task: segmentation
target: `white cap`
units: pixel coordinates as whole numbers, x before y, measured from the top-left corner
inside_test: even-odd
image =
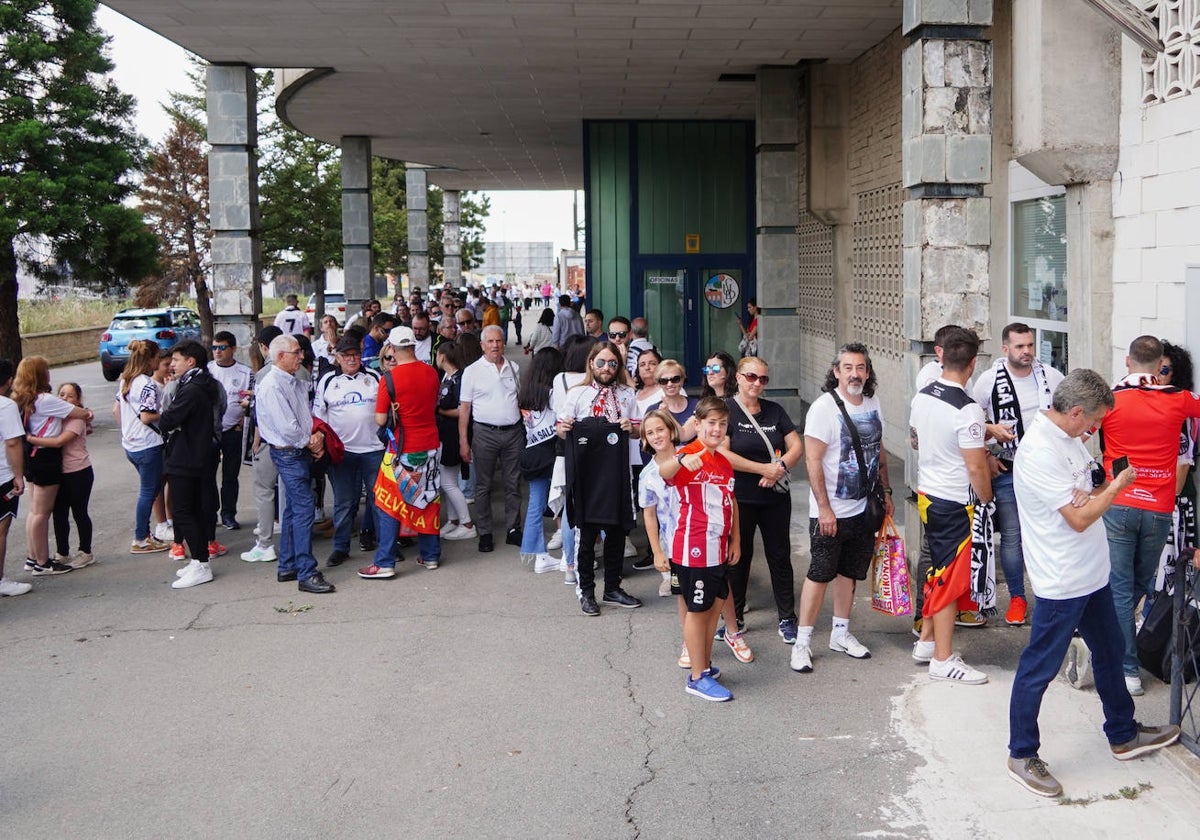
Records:
[[[387,341],[394,346],[399,347],[415,347],[417,343],[413,332],[411,328],[406,326],[397,326],[390,331]]]

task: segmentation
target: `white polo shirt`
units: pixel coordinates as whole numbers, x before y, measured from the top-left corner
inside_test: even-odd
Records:
[[[471,416],[475,422],[495,426],[512,426],[521,420],[517,399],[517,390],[519,383],[519,372],[515,364],[508,360],[503,360],[499,368],[485,356],[468,366],[463,372],[459,400],[471,403]]]
[[[983,448],[985,437],[985,420],[983,410],[967,393],[963,387],[940,377],[929,387],[917,393],[912,402],[910,413],[910,436],[915,434],[918,450],[918,489],[925,494],[967,505],[970,501],[970,483],[965,461],[961,450]]]

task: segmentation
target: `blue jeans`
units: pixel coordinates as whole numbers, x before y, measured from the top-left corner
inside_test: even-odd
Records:
[[[281,449],[271,445],[270,454],[284,487],[285,502],[281,520],[281,532],[279,537],[278,574],[295,571],[299,581],[307,580],[317,573],[317,561],[311,550],[314,506],[310,476],[311,456],[307,449]]]
[[[163,467],[164,446],[160,445],[135,452],[126,451],[126,457],[135,468],[139,477],[139,491],[135,509],[135,517],[134,536],[139,542],[150,537],[150,518],[153,504],[160,486]]]
[[[576,531],[569,521],[565,503],[561,515],[562,542],[563,554],[566,564],[571,567],[575,566],[576,560]]]
[[[1103,516],[1110,553],[1110,585],[1118,622],[1125,641],[1124,670],[1127,675],[1138,675],[1139,665],[1136,649],[1134,626],[1136,605],[1141,598],[1151,592],[1157,568],[1172,522],[1171,513],[1161,513],[1114,504]]]
[[[382,512],[377,512],[376,518],[378,545],[373,563],[382,568],[395,568],[396,559],[393,550],[399,533],[400,521]],[[441,553],[440,538],[439,534],[429,534],[419,533],[417,537],[420,556],[427,561],[440,562]]]
[[[349,552],[350,536],[357,513],[359,498],[365,486],[367,495],[362,527],[364,531],[375,531],[375,509],[373,501],[373,487],[380,465],[384,450],[361,453],[345,452],[341,463],[329,469],[334,498],[334,523],[333,546],[334,551]]]
[[[1038,756],[1040,744],[1038,716],[1043,695],[1050,682],[1056,677],[1077,627],[1091,654],[1091,661],[1096,687],[1105,717],[1104,730],[1110,744],[1115,745],[1127,742],[1136,736],[1135,706],[1125,685],[1122,665],[1123,641],[1117,626],[1112,594],[1109,585],[1088,595],[1066,600],[1038,599],[1033,616],[1029,644],[1021,655],[1011,694],[1009,715],[1010,731],[1009,754],[1014,760]]]
[[[546,544],[542,519],[548,498],[550,487],[550,477],[528,479],[529,494],[521,544],[520,552],[524,554],[541,554],[546,552]]]
[[[1025,597],[1024,576],[1024,564],[1018,510],[1011,472],[1002,472],[993,478],[992,485],[996,507],[995,516],[996,527],[1001,537],[999,557],[1010,598]]]

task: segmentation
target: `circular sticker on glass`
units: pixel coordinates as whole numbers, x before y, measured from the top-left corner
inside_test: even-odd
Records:
[[[609,445],[614,445],[618,443],[619,438],[616,432],[610,432],[607,436],[606,440]]]
[[[706,281],[704,289],[704,296],[709,305],[719,309],[725,309],[731,307],[738,301],[740,293],[740,286],[738,280],[729,274],[721,273],[712,276]]]

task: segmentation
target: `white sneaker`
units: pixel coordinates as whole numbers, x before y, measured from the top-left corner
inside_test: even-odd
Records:
[[[248,562],[274,562],[277,558],[273,545],[269,545],[263,546],[256,543],[252,549],[240,555],[242,560]]]
[[[439,533],[443,538],[456,529],[460,526],[452,521],[447,521],[440,529]]]
[[[547,553],[537,554],[534,560],[533,569],[535,573],[540,574],[559,570],[564,568],[561,560]]]
[[[563,540],[561,527],[553,534],[547,543],[547,550],[557,550],[561,548]]]
[[[199,560],[189,560],[187,564],[177,570],[175,574],[177,578],[181,577],[194,565],[199,565]]]
[[[631,558],[639,556],[639,552],[628,536],[625,541],[624,558]]]
[[[565,585],[569,585],[576,586],[578,583],[576,568],[574,565],[567,565],[565,569],[564,582]]]
[[[179,589],[188,588],[213,581],[213,575],[209,563],[203,563],[193,560],[185,569],[183,574],[172,584],[172,588]]]
[[[797,643],[792,648],[790,660],[790,666],[792,670],[802,673],[809,673],[813,671],[810,646]]]
[[[477,529],[473,526],[465,526],[460,524],[456,529],[445,535],[445,539],[455,541],[473,539],[477,539]]]
[[[912,659],[916,662],[922,664],[927,664],[932,660],[934,652],[935,641],[918,641],[913,644],[912,653]]]
[[[174,542],[174,531],[172,525],[165,523],[158,523],[154,529],[154,537],[161,542]]]
[[[870,658],[870,651],[863,645],[849,632],[830,635],[829,648],[834,651],[842,652],[855,659],[865,659]]]
[[[977,685],[987,683],[989,678],[983,673],[965,664],[960,654],[952,654],[949,659],[942,661],[932,658],[929,663],[929,675],[931,679],[937,680],[957,682],[970,685]]]
[[[282,530],[281,521],[279,520],[273,520],[272,533],[275,534],[281,534]]]
[[[1140,696],[1144,695],[1144,690],[1140,675],[1133,675],[1125,674],[1125,682],[1128,692],[1132,696]]]
[[[31,584],[27,583],[14,581],[6,578],[0,579],[0,596],[16,596],[28,593],[32,589]]]

